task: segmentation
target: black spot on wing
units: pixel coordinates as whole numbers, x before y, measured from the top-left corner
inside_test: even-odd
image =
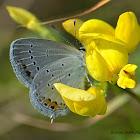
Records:
[[[24,63],[22,66],[23,69],[26,69],[27,67]]]
[[[31,73],[32,72],[26,71],[25,71],[27,76],[30,77]]]

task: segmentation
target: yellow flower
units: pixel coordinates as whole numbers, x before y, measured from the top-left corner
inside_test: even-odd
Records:
[[[116,82],[118,78],[118,74],[121,68],[127,64],[128,60],[128,55],[127,51],[123,47],[125,44],[119,40],[115,38],[110,36],[106,36],[105,38],[99,38],[95,40],[88,45],[88,48],[86,54],[86,62],[88,70],[92,77],[96,80],[101,82],[106,81],[111,81],[115,83]]]
[[[115,31],[113,27],[107,23],[101,20],[95,19],[91,19],[83,23],[79,30],[79,35],[81,43],[85,45],[85,48],[88,44],[87,45],[87,40],[82,39],[81,41],[81,38],[83,34],[92,33],[97,33],[104,34],[108,35],[113,36],[115,35]]]
[[[75,36],[75,31],[73,22],[75,21],[73,20],[77,20],[78,26],[78,28],[76,28],[76,31],[79,36],[77,36],[77,37],[85,47],[86,48],[89,43],[90,42],[94,41],[94,39],[89,41],[87,38],[83,38],[83,35],[90,33],[100,33],[100,35],[109,35],[117,38],[124,42],[126,45],[124,46],[126,50],[130,53],[134,51],[138,45],[138,44],[140,41],[140,28],[136,17],[134,13],[132,12],[126,12],[122,14],[121,14],[118,20],[117,25],[115,31],[114,28],[112,26],[105,22],[101,20],[95,19],[91,19],[83,23],[82,21],[78,22],[78,19],[71,19],[67,21],[63,22],[63,26],[65,30],[74,36]],[[78,33],[79,31],[79,35]]]
[[[126,88],[134,88],[136,84],[135,69],[136,71],[137,66],[132,64],[128,64],[122,68],[119,74],[119,78],[117,82],[117,85],[120,87],[125,89]]]
[[[115,37],[121,40],[126,43],[125,49],[126,48],[128,52],[129,53],[134,52],[140,40],[140,28],[136,17],[134,13],[132,12],[126,12],[120,15],[118,20],[116,29],[115,30]]]
[[[71,111],[77,114],[84,116],[92,116],[92,117],[98,114],[98,115],[102,115],[106,113],[107,106],[104,94],[104,92],[98,88],[92,87],[87,90],[87,91],[70,87],[61,83],[55,83],[54,85],[55,87],[61,95],[64,100]]]
[[[38,33],[44,38],[52,39],[55,40],[54,36],[52,36],[50,32],[46,27],[41,25],[36,25],[40,23],[40,21],[36,18],[37,17],[28,11],[24,9],[16,7],[10,6],[8,6],[6,7],[11,17],[18,23],[25,26],[28,29],[34,31]]]
[[[75,36],[75,29],[76,31],[77,36],[76,36],[78,40],[82,42],[81,43],[85,45],[85,48],[88,44],[87,37],[86,39],[82,38],[83,33],[84,34],[91,33],[97,33],[106,34],[112,36],[116,35],[115,34],[115,31],[113,27],[107,23],[101,20],[96,19],[92,19],[87,21],[83,23],[84,22],[78,19],[70,19],[62,23],[63,26],[66,31],[72,35]],[[74,29],[74,26],[74,20],[76,21],[76,25]]]
[[[96,80],[101,82],[108,81],[115,83],[118,81],[121,82],[118,74],[119,74],[120,70],[128,63],[128,53],[129,53],[135,50],[140,40],[140,28],[135,15],[133,12],[127,12],[120,15],[115,31],[112,26],[103,21],[96,19],[91,19],[83,23],[79,29],[78,27],[79,33],[79,40],[80,40],[82,44],[84,44],[86,51],[86,60],[87,68],[92,77]],[[131,82],[131,81],[130,77],[126,83]],[[129,84],[128,87],[133,87],[135,86],[131,86]],[[66,25],[64,28],[67,29]],[[127,86],[126,84],[125,87],[127,87]]]

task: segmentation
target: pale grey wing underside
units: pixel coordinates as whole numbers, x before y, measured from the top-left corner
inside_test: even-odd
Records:
[[[31,91],[30,92],[30,96],[31,102],[36,109],[40,112],[46,116],[51,117],[53,116],[54,118],[60,115],[66,115],[68,109],[65,103],[60,95],[53,85],[55,83],[63,83],[69,86],[76,88],[82,88],[82,86],[85,74],[85,67],[83,64],[83,60],[82,62],[80,56],[72,55],[58,60],[54,62],[49,65],[45,66],[35,77],[32,83]],[[52,103],[53,103],[55,102],[57,106],[57,108],[55,111],[54,106],[49,105]],[[48,98],[49,99],[51,103],[50,104],[46,104],[46,99],[48,102]]]
[[[67,45],[63,44],[53,41],[44,39],[34,38],[22,38],[16,40],[11,44],[10,51],[10,57],[11,63],[13,67],[15,73],[17,77],[26,87],[30,87],[35,75],[45,66],[59,59],[66,57],[66,55],[75,54],[77,54],[78,50]]]
[[[60,95],[55,88],[54,89],[53,83],[63,83],[72,87],[77,88],[81,88],[83,83],[84,74],[86,73],[85,62],[84,63],[83,53],[82,53],[78,50],[68,45],[67,45],[53,41],[44,39],[32,38],[22,38],[24,39],[19,39],[14,41],[11,45],[10,52],[10,59],[15,73],[18,78],[25,86],[30,88],[30,98],[31,102],[36,109],[40,112],[46,116],[51,117],[51,116],[56,117],[60,115],[65,115],[69,109],[66,107],[65,103]]]

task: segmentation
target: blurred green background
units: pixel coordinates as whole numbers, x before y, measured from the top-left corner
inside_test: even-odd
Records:
[[[84,127],[80,129],[67,131],[51,130],[56,128],[55,124],[46,123],[51,121],[37,112],[33,107],[30,102],[29,95],[29,89],[25,88],[17,79],[14,73],[10,64],[9,57],[9,49],[10,43],[14,40],[18,38],[25,37],[38,37],[38,35],[24,28],[18,28],[18,24],[13,21],[5,8],[7,5],[20,7],[28,10],[36,15],[41,21],[45,21],[72,15],[77,14],[86,10],[96,4],[100,0],[27,0],[29,1],[21,0],[0,0],[0,140],[43,140],[60,140],[64,139],[69,140],[73,139],[74,140],[96,140],[100,139],[109,140],[140,140],[140,104],[136,100],[131,98],[130,100],[107,117],[94,124],[94,122],[88,127]],[[112,1],[95,11],[85,16],[81,17],[82,20],[87,20],[91,18],[96,18],[104,20],[110,24],[115,27],[118,18],[121,13],[128,11],[133,11],[136,15],[140,24],[140,0],[112,0]],[[73,125],[80,123],[89,118],[70,113],[64,117],[59,117],[54,120],[54,122],[60,122]],[[130,55],[129,62],[138,65],[138,68],[136,72],[136,75],[138,83],[135,89],[136,93],[140,93],[140,56],[139,58],[140,50],[140,44],[136,51]],[[71,42],[74,44],[76,43],[75,39],[67,33],[64,30],[61,25],[61,22],[54,24],[57,30],[63,35]],[[112,99],[122,94],[126,94],[111,86],[108,90],[108,94],[107,98],[108,102]],[[132,132],[136,132],[137,130],[137,134],[121,134],[119,133]],[[112,134],[112,131],[118,133],[120,134]],[[43,125],[40,129],[39,124]],[[33,119],[36,117],[37,121]],[[44,129],[42,128],[44,123]],[[58,127],[59,130],[59,124]]]

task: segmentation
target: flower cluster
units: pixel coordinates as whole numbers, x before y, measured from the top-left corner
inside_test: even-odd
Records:
[[[66,21],[62,24],[65,30],[69,33],[77,38],[84,46],[86,50],[86,60],[87,68],[91,76],[96,80],[100,82],[110,82],[117,85],[123,89],[128,88],[134,88],[136,84],[135,69],[136,71],[137,66],[133,64],[128,64],[129,54],[135,50],[140,40],[140,28],[136,17],[133,12],[128,12],[121,14],[118,20],[115,30],[112,26],[105,22],[97,19],[91,19],[85,22],[78,19],[70,19]],[[71,111],[80,115],[87,116],[93,116],[97,115],[105,114],[107,107],[104,93],[102,89],[96,86],[91,87],[86,91],[72,88],[60,83],[55,83],[54,85],[65,101]],[[76,28],[76,34],[74,33]]]

